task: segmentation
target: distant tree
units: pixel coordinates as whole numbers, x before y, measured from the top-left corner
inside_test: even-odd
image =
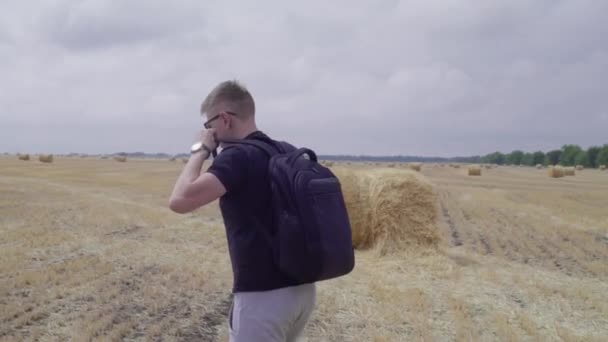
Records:
[[[607,144],[603,146],[601,150],[598,154],[596,158],[596,163],[598,166],[601,165],[608,165],[608,144]]]
[[[590,160],[589,161],[588,155],[586,151],[581,151],[576,155],[575,160],[575,165],[581,165],[585,167],[591,167]]]
[[[516,165],[520,165],[523,157],[524,156],[524,152],[519,150],[514,150],[516,151],[513,151],[509,154],[505,156],[506,162],[506,163]]]
[[[534,165],[534,155],[531,153],[525,153],[521,161],[521,165],[531,166]]]
[[[559,163],[560,161],[561,156],[562,152],[561,150],[554,150],[552,151],[551,151],[546,154],[547,160],[547,165],[555,165]]]
[[[469,157],[462,157],[450,158],[448,161],[459,163],[483,163],[484,157],[478,156],[473,156]]]
[[[602,148],[598,146],[592,146],[587,149],[587,154],[589,161],[589,167],[591,167],[595,168],[599,167],[599,164],[597,164],[597,157]]]
[[[545,154],[541,151],[535,151],[533,155],[533,165],[541,164],[545,164]]]
[[[562,153],[560,157],[560,164],[564,165],[565,166],[574,166],[575,164],[575,160],[576,156],[583,150],[577,145],[564,145],[562,148]]]
[[[488,155],[483,158],[482,157],[482,162],[486,163],[502,165],[505,164],[505,155],[499,152],[495,152],[493,153]]]

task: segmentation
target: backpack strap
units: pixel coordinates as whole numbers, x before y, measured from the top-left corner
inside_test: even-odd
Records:
[[[265,152],[269,156],[267,157],[271,157],[276,154],[284,153],[280,148],[272,144],[256,139],[226,139],[221,142],[232,144],[241,144],[253,146],[258,148]]]

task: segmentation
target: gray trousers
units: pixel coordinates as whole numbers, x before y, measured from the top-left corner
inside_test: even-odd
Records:
[[[239,292],[235,293],[229,317],[230,335],[230,342],[294,342],[303,331],[310,317],[315,305],[316,297],[316,284],[305,284],[297,286],[262,292]]]

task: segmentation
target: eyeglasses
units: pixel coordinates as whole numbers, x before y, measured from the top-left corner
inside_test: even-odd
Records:
[[[222,112],[216,115],[204,123],[204,127],[205,129],[209,129],[211,128],[210,123],[219,118],[222,113],[225,113],[230,115],[237,116],[237,114],[233,112],[225,111],[226,112]]]

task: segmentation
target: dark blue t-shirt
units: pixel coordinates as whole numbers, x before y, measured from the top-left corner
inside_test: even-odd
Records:
[[[228,191],[220,199],[220,206],[225,225],[234,278],[233,292],[266,291],[291,286],[300,285],[281,273],[273,261],[271,245],[269,239],[271,233],[272,215],[270,183],[268,177],[268,169],[269,157],[261,150],[253,146],[238,144],[227,147],[214,159],[212,164],[207,171],[215,175]],[[273,143],[271,139],[259,130],[245,137],[248,139],[257,139]]]

